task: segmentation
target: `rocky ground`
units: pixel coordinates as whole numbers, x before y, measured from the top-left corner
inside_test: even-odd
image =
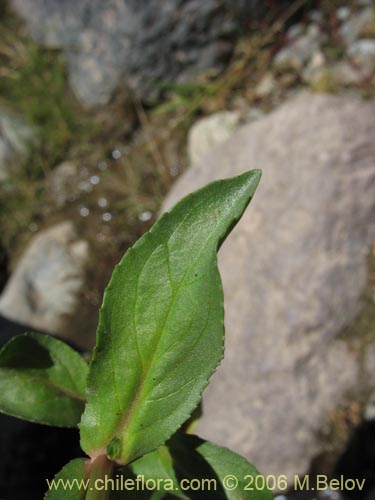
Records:
[[[359,424],[369,427],[374,418],[372,396],[375,389],[375,255],[374,251],[375,151],[375,6],[371,1],[341,2],[285,2],[277,9],[258,2],[163,2],[160,22],[149,24],[160,2],[70,2],[44,2],[37,0],[11,0],[0,16],[0,285],[6,285],[0,296],[0,313],[6,318],[65,338],[87,350],[92,345],[102,292],[113,267],[125,250],[152,224],[168,191],[165,207],[207,181],[256,167],[265,169],[262,185],[247,218],[223,250],[221,265],[226,296],[228,333],[226,361],[215,377],[205,399],[206,416],[201,420],[200,432],[243,453],[267,474],[303,474],[310,468],[329,471]],[[361,471],[374,470],[374,453],[370,451]],[[228,393],[236,395],[229,405],[216,408]],[[374,480],[369,471],[368,492]]]

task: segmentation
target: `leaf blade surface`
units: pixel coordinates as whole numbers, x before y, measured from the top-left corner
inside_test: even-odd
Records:
[[[0,411],[7,414],[33,422],[55,426],[68,427],[75,427],[79,422],[84,408],[85,398],[85,389],[88,370],[88,365],[79,353],[63,342],[52,337],[36,333],[28,333],[14,337],[0,350]]]
[[[84,486],[87,480],[87,460],[82,458],[77,458],[67,463],[56,475],[49,485],[49,489],[44,496],[44,500],[84,500],[86,496],[86,489]]]
[[[90,455],[104,453],[120,463],[126,464],[160,446],[185,422],[199,402],[202,392],[223,356],[223,296],[216,255],[218,247],[239,219],[251,199],[260,180],[260,171],[251,171],[234,178],[215,182],[186,197],[156,223],[125,255],[115,270],[105,293],[100,315],[96,347],[90,370],[88,386],[88,401],[80,424],[82,449]]]

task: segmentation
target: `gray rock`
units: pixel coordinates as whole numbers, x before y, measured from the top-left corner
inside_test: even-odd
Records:
[[[308,13],[308,17],[311,22],[319,25],[322,24],[324,17],[323,12],[318,10],[312,10]]]
[[[238,112],[230,111],[221,111],[199,120],[191,128],[188,135],[188,156],[191,163],[196,163],[208,153],[215,145],[226,141],[231,136],[238,127],[240,118],[240,114]]]
[[[71,84],[78,97],[84,102],[90,105],[107,103],[119,82],[125,77],[132,90],[144,98],[160,91],[160,84],[166,82],[188,82],[199,72],[214,68],[220,70],[232,52],[233,39],[237,36],[242,25],[251,17],[258,17],[266,11],[265,3],[258,0],[247,2],[243,0],[160,0],[89,0],[10,0],[11,7],[22,16],[35,39],[46,46],[63,48],[67,54]]]
[[[0,298],[0,313],[8,319],[29,325],[37,330],[63,335],[65,318],[73,313],[77,304],[76,299],[83,282],[83,271],[88,258],[88,244],[82,240],[78,240],[71,222],[63,222],[46,230],[42,231],[33,238],[15,269]]]
[[[112,0],[104,2],[97,0],[66,0],[62,2],[58,0],[11,0],[12,7],[25,20],[32,35],[36,41],[50,48],[61,48],[65,50],[69,68],[70,82],[78,98],[88,105],[99,105],[107,103],[117,85],[129,55],[130,47],[130,41],[139,28],[136,17],[131,8],[122,0]]]
[[[264,76],[263,76],[258,84],[255,89],[255,95],[258,97],[265,97],[271,94],[276,90],[277,86],[276,80],[271,72],[266,72]]]
[[[337,9],[336,13],[338,20],[342,22],[347,20],[350,16],[351,15],[351,11],[349,7],[345,6],[342,6]]]
[[[286,35],[288,40],[291,41],[296,39],[304,34],[305,29],[305,25],[302,23],[296,23],[298,24],[294,24],[287,30]]]
[[[368,274],[367,259],[374,233],[375,145],[373,139],[375,128],[371,106],[357,99],[320,95],[305,95],[294,99],[264,118],[239,129],[229,141],[219,146],[180,178],[162,207],[167,210],[184,195],[215,179],[232,176],[252,168],[263,168],[263,178],[252,204],[221,250],[219,260],[224,289],[226,313],[226,356],[204,395],[204,415],[197,428],[199,434],[242,453],[266,474],[306,474],[312,458],[324,447],[318,437],[329,416],[358,381],[358,363],[344,342],[337,339],[337,335],[359,312]]]
[[[362,34],[374,21],[374,12],[372,7],[367,7],[357,13],[352,15],[347,21],[343,23],[340,29],[340,33],[342,38],[348,47],[356,40],[360,38]]]
[[[17,164],[26,158],[30,147],[35,143],[36,139],[35,131],[32,130],[21,117],[11,112],[4,110],[0,110],[0,182],[6,179],[11,171],[16,169]]]
[[[304,69],[302,74],[305,81],[310,84],[314,84],[325,78],[326,78],[334,84],[339,86],[358,85],[363,81],[365,77],[369,75],[369,69],[365,73],[363,67],[359,69],[358,65],[352,64],[346,61],[339,61],[328,65],[323,58],[322,63],[318,65],[318,61],[311,61],[308,66]]]
[[[246,123],[250,123],[259,120],[259,119],[264,117],[266,113],[262,110],[260,108],[254,107],[249,107],[244,114],[244,122]]]
[[[302,73],[303,79],[307,82],[312,82],[318,78],[320,78],[325,71],[327,71],[326,64],[326,59],[323,53],[319,50],[313,54],[308,64],[304,69]]]
[[[335,82],[342,85],[356,85],[363,81],[364,76],[362,72],[358,70],[358,68],[351,64],[345,61],[340,61],[331,65],[329,70]]]
[[[67,50],[67,56],[69,68],[70,82],[71,88],[79,99],[84,103],[90,106],[106,105],[109,102],[119,82],[128,59],[130,51],[130,43],[127,37],[121,43],[120,40],[114,40],[110,45],[105,36],[99,35],[96,31],[87,29],[78,36],[77,44],[80,48],[79,52],[69,47]]]
[[[366,421],[370,421],[375,420],[375,393],[374,393],[369,400],[366,406],[364,413],[364,418]]]
[[[366,374],[370,379],[374,378],[375,370],[375,342],[367,347],[364,362],[364,366]],[[375,389],[373,393],[369,399],[364,412],[364,416],[365,420],[375,420]]]
[[[63,162],[51,171],[47,184],[51,201],[58,207],[63,207],[69,200],[74,199],[79,193],[78,170],[77,165],[71,162]]]
[[[289,44],[276,54],[273,62],[276,68],[283,68],[285,67],[299,70],[310,60],[314,53],[319,50],[321,42],[321,35],[319,27],[315,24],[310,24],[305,33],[291,40]]]
[[[364,363],[364,367],[367,375],[370,376],[374,376],[375,372],[375,343],[368,345],[366,351]]]
[[[360,66],[362,70],[365,74],[369,75],[375,71],[375,40],[371,39],[363,39],[355,41],[351,44],[348,50],[348,54],[355,63]]]

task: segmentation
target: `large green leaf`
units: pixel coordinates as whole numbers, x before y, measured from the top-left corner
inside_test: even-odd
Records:
[[[49,336],[35,333],[26,333],[10,340],[0,351],[0,412],[34,422],[56,426],[73,427],[79,423],[84,408],[85,400],[84,395],[88,370],[88,366],[84,359],[75,351],[63,342]]]
[[[187,419],[199,402],[202,392],[223,356],[223,297],[216,256],[217,248],[241,216],[252,197],[260,179],[260,171],[252,171],[237,177],[213,183],[186,197],[156,223],[126,254],[115,270],[105,294],[100,316],[96,347],[90,370],[88,385],[88,401],[80,424],[82,448],[91,456],[104,453],[119,463],[126,464],[163,444]]]
[[[47,481],[48,490],[44,498],[46,500],[84,500],[86,496],[87,476],[87,465],[88,461],[82,458],[78,458],[71,461],[63,467],[63,469],[55,476],[53,480]]]

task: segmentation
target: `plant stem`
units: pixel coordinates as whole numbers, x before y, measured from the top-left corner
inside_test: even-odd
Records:
[[[86,500],[110,500],[111,486],[113,471],[113,467],[114,463],[108,459],[105,455],[100,455],[91,462],[89,472],[90,485],[86,495]]]

